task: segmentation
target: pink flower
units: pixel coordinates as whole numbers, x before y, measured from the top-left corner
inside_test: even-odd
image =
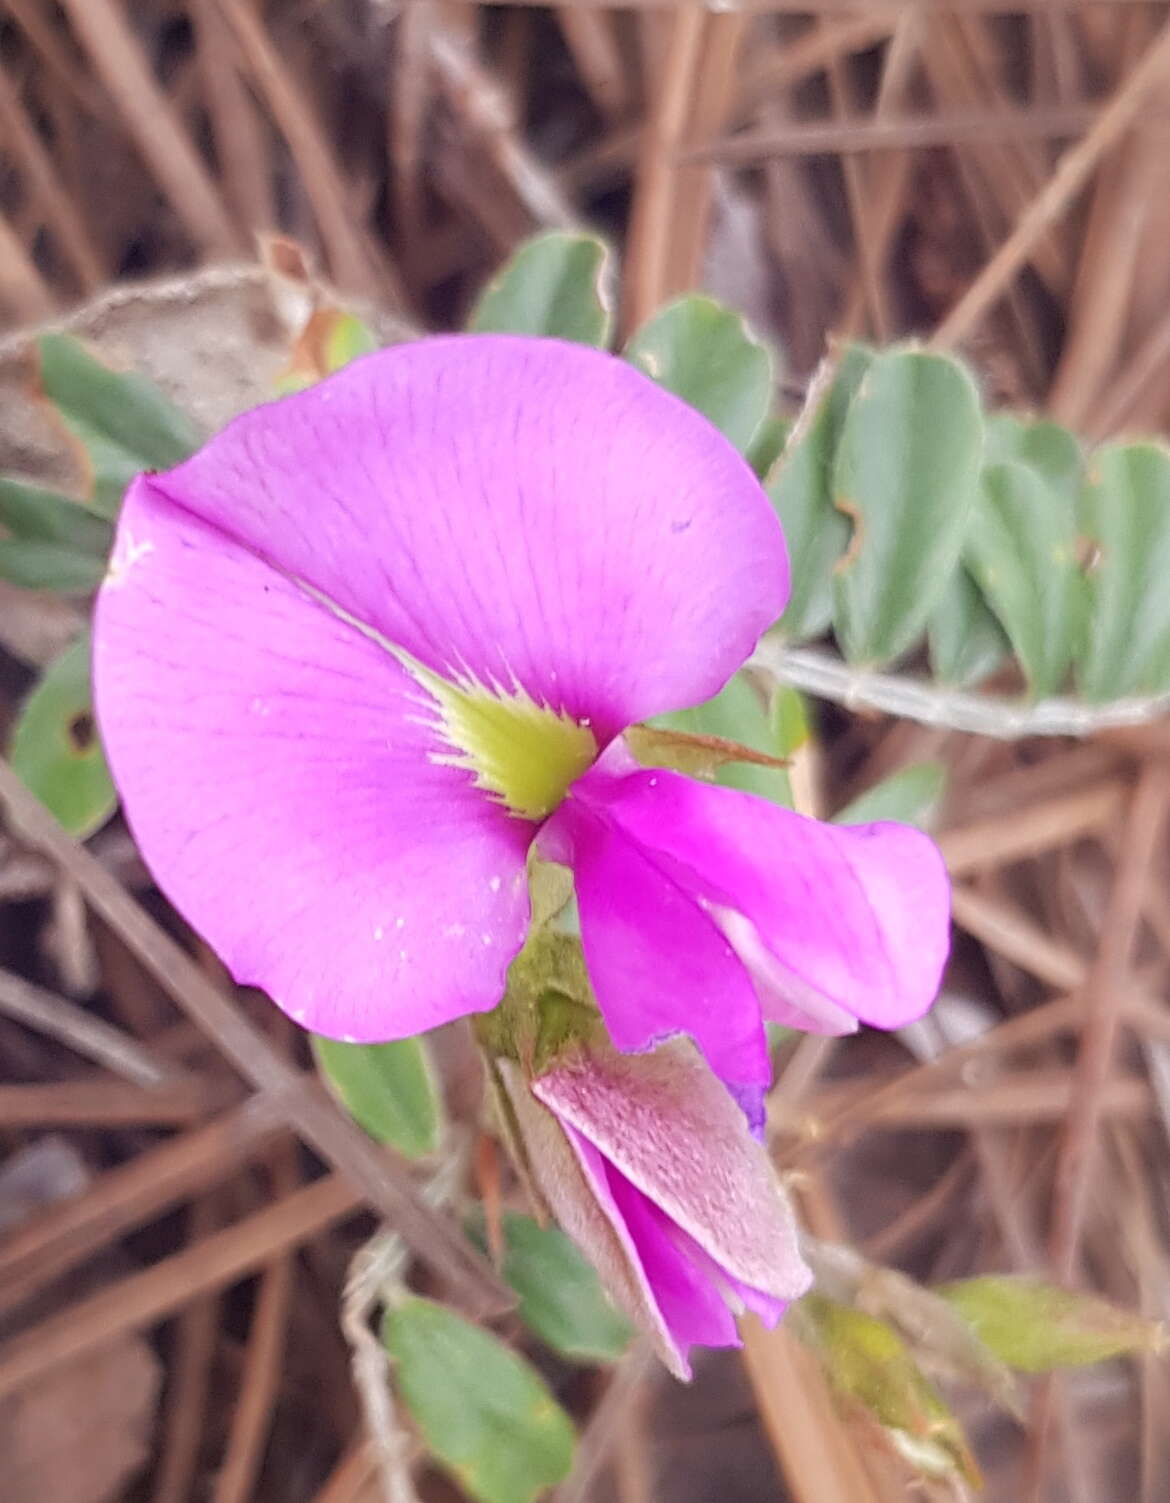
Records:
[[[582,941],[591,982],[615,1045],[634,1051],[685,1026],[717,1074],[732,1085],[753,1123],[761,1121],[760,1096],[749,1087],[767,1083],[769,1074],[762,1018],[817,1034],[847,1034],[861,1021],[889,1029],[924,1014],[933,1000],[948,950],[949,904],[947,881],[938,849],[915,829],[892,823],[847,827],[821,823],[746,793],[703,785],[673,772],[640,768],[618,738],[571,790],[537,837],[544,857],[573,867]]]
[[[938,852],[920,833],[887,824],[850,831],[817,825],[753,797],[637,768],[619,737],[628,725],[715,694],[782,610],[788,569],[780,527],[749,466],[701,416],[615,357],[555,341],[475,335],[429,339],[370,355],[318,386],[240,417],[183,465],[130,486],[96,617],[95,680],[100,728],[129,821],[158,883],[243,982],[265,988],[296,1021],[332,1037],[384,1041],[496,1006],[530,920],[525,860],[531,845],[575,868],[587,962],[605,1019],[621,1048],[644,1049],[669,1033],[691,1033],[722,1077],[752,1102],[768,1078],[764,1017],[837,1033],[865,1020],[892,1027],[919,1015],[931,1002],[947,948],[948,892]]]
[[[600,1049],[580,1053],[528,1084],[508,1060],[500,1062],[509,1098],[536,1181],[557,1218],[595,1264],[613,1298],[653,1340],[664,1363],[680,1378],[690,1378],[689,1347],[740,1345],[734,1316],[748,1310],[773,1327],[789,1304],[808,1289],[811,1277],[801,1258],[791,1210],[762,1147],[753,1140],[737,1108],[689,1045],[679,1039],[649,1054],[631,1058]]]

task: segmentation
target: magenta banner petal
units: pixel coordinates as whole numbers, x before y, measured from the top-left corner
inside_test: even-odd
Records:
[[[764,1016],[812,1031],[844,1033],[861,1021],[883,1027],[898,1027],[922,1015],[934,1000],[949,947],[949,886],[942,858],[932,840],[915,829],[889,822],[848,828],[814,821],[749,794],[696,782],[671,772],[635,768],[620,741],[575,785],[553,827],[602,829],[607,842],[638,852],[669,881],[672,893],[686,892],[728,943],[752,983]],[[700,1038],[687,1022],[689,1007],[701,1023],[706,1012],[681,993],[675,1023]],[[591,887],[581,893],[582,934],[586,936],[595,896]],[[667,1009],[671,998],[664,994],[653,1006]],[[685,968],[685,955],[673,963]]]
[[[359,360],[319,386],[244,414],[183,465],[155,479],[160,492],[329,598],[349,614],[445,676],[471,674],[484,684],[513,685],[593,726],[601,743],[636,720],[703,700],[722,686],[781,612],[787,593],[786,549],[774,515],[750,467],[704,418],[620,359],[579,345],[507,336],[449,336],[403,344]]]
[[[671,862],[627,835],[621,826],[595,814],[585,800],[570,796],[537,837],[540,854],[572,866],[580,913],[581,938],[590,980],[613,1042],[622,1050],[643,1050],[681,1031],[691,1035],[719,1077],[744,1087],[770,1084],[770,1065],[758,998],[749,978],[728,941],[698,902],[686,872],[680,882]]]
[[[382,647],[334,615],[266,563],[161,493],[154,479],[140,479],[125,499],[111,574],[98,601],[95,655],[96,704],[103,740],[140,849],[167,895],[216,948],[238,981],[263,987],[298,1021],[322,1033],[366,1041],[403,1036],[499,1001],[507,964],[523,940],[529,913],[524,862],[532,827],[484,798],[465,771],[433,761],[434,733],[419,712],[418,686]]]

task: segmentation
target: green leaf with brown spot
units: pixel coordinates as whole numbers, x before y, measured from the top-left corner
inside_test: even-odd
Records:
[[[16,773],[70,834],[83,840],[105,823],[117,806],[117,797],[101,746],[93,713],[90,673],[91,644],[88,630],[50,664],[22,706],[9,746],[9,758]]]

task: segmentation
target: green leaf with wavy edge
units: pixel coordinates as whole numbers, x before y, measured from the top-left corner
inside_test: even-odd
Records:
[[[1025,1275],[989,1275],[953,1282],[936,1289],[970,1324],[978,1338],[1002,1363],[1020,1372],[1039,1373],[1092,1364],[1122,1355],[1164,1346],[1165,1330],[1139,1314],[1123,1310],[1094,1295],[1068,1290]]]
[[[536,237],[523,244],[486,287],[473,309],[467,327],[471,332],[499,332],[554,337],[597,347],[607,347],[612,329],[612,301],[608,286],[611,254],[604,241],[595,236],[553,231]]]
[[[930,661],[934,677],[941,683],[963,687],[978,685],[997,671],[1011,656],[1011,645],[1003,629],[967,568],[961,565],[955,572],[948,590],[934,608],[927,627]]]
[[[846,413],[833,467],[834,504],[852,519],[854,529],[847,551],[835,570],[835,629],[846,659],[861,664],[885,664],[898,658],[918,641],[938,601],[950,587],[976,499],[983,452],[983,420],[978,394],[968,371],[950,357],[913,349],[888,351],[874,357]]]
[[[790,556],[791,592],[777,629],[789,640],[800,641],[818,636],[828,628],[833,614],[832,569],[845,551],[849,535],[848,521],[834,505],[832,485],[833,462],[845,413],[875,353],[862,345],[850,345],[824,361],[810,387],[803,412],[790,432],[787,445],[764,483],[783,526]]]
[[[71,835],[83,840],[105,823],[117,806],[117,797],[101,746],[93,714],[90,671],[91,645],[88,630],[48,666],[23,705],[11,737],[9,756],[14,771]]]
[[[624,350],[625,357],[659,384],[702,412],[742,452],[747,452],[768,414],[775,384],[773,353],[750,333],[743,316],[703,295],[687,295],[665,306],[635,333]]]
[[[1090,549],[1087,571],[1088,625],[1076,676],[1084,698],[1100,702],[1136,695],[1163,693],[1170,688],[1170,469],[1170,450],[1154,442],[1109,445],[1093,454],[1080,503],[1081,532]]]
[[[502,1218],[505,1254],[501,1273],[518,1297],[518,1311],[527,1326],[552,1349],[573,1361],[612,1363],[624,1353],[632,1336],[631,1326],[609,1301],[596,1272],[569,1237],[555,1225],[541,1226],[529,1216],[506,1211]],[[478,1245],[485,1247],[481,1216],[472,1229]]]
[[[904,767],[865,791],[834,815],[832,821],[842,824],[857,824],[891,820],[929,829],[933,823],[946,788],[947,767],[941,762],[925,761]]]
[[[651,723],[654,727],[701,736],[720,737],[777,758],[785,756],[772,713],[772,695],[758,685],[749,672],[741,670],[711,699],[697,706],[656,717]],[[756,794],[788,807],[793,805],[788,775],[785,770],[741,762],[725,762],[713,772],[716,784]]]
[[[383,1341],[395,1367],[396,1386],[428,1450],[470,1496],[484,1503],[530,1503],[569,1474],[575,1439],[572,1424],[534,1369],[493,1335],[432,1301],[407,1295],[385,1311],[382,1328]]]
[[[442,1112],[426,1039],[417,1036],[378,1044],[349,1043],[313,1035],[312,1049],[323,1078],[348,1113],[371,1137],[388,1144],[409,1157],[420,1157],[436,1151],[442,1136]]]
[[[141,470],[170,468],[190,455],[203,439],[195,427],[150,381],[138,374],[115,371],[94,357],[79,341],[65,334],[42,334],[38,339],[39,389],[58,412],[66,428],[82,452],[88,477],[87,498],[103,517],[115,517],[127,484]]]
[[[1044,698],[1061,690],[1084,631],[1086,600],[1084,582],[1077,560],[1078,536],[1072,497],[1022,461],[1004,461],[985,466],[980,480],[978,501],[964,548],[965,561],[1008,636],[1034,696]]]

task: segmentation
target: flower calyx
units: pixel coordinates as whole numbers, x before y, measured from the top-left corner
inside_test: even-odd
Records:
[[[475,1019],[477,1039],[489,1055],[517,1061],[528,1079],[533,1079],[604,1038],[604,1027],[589,984],[579,938],[542,927],[533,929],[523,949],[510,966],[504,998],[496,1009]]]

